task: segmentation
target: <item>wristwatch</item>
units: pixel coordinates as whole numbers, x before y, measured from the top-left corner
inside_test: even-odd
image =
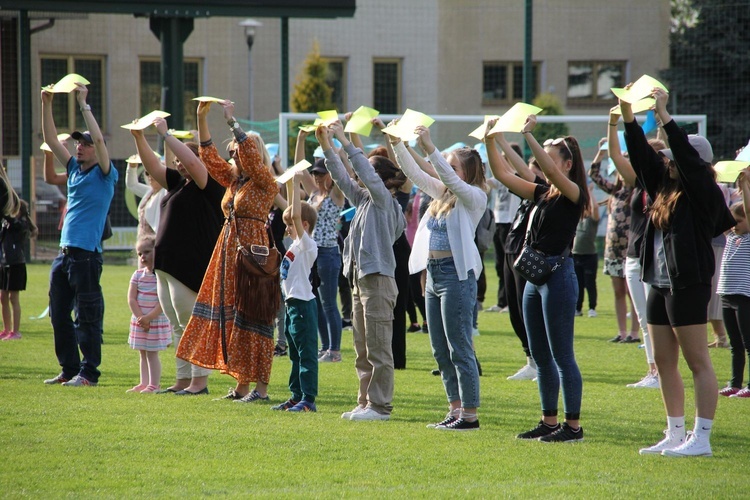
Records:
[[[173,135],[171,130],[167,130],[164,135],[163,137],[166,139],[166,137],[170,136],[174,136]]]
[[[86,111],[86,110],[90,111],[91,110],[91,106],[89,104],[85,104],[85,105],[80,107],[81,112],[82,111]]]
[[[228,119],[227,123],[231,129],[236,129],[240,128],[239,123],[233,118],[229,120]]]

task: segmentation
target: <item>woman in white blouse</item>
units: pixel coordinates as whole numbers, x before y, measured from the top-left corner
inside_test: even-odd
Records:
[[[145,235],[155,235],[158,229],[161,201],[166,193],[165,189],[149,175],[148,171],[142,172],[147,183],[139,182],[137,170],[139,163],[129,163],[126,173],[126,187],[137,196],[141,198],[138,208],[138,223],[137,238],[139,239]]]

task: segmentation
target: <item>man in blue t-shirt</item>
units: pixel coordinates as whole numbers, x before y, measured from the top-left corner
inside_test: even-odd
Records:
[[[101,240],[106,218],[119,174],[111,162],[101,131],[86,101],[87,88],[79,83],[75,91],[78,104],[89,131],[71,133],[72,138],[76,141],[76,155],[72,156],[58,140],[52,112],[53,93],[48,90],[41,90],[43,137],[58,160],[66,165],[68,198],[60,244],[61,250],[52,265],[50,276],[50,315],[54,333],[55,352],[62,370],[56,377],[43,381],[47,384],[61,384],[67,386],[97,386],[100,373],[104,304],[100,283],[102,268],[102,255]],[[75,311],[75,321],[70,315]]]

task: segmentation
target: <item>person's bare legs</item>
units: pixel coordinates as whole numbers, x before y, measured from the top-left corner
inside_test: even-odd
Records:
[[[5,290],[0,290],[0,302],[2,305],[2,318],[4,330],[10,332],[10,328],[12,324],[10,305],[9,301],[10,297],[10,292]]]
[[[684,386],[678,369],[679,351],[680,346],[672,327],[668,325],[655,325],[649,324],[648,328],[653,346],[655,363],[659,374],[661,392],[667,416],[672,417],[684,417]]]
[[[184,390],[191,392],[197,392],[201,391],[207,387],[208,376],[202,376],[198,377],[193,377],[190,379],[190,383]],[[178,384],[180,381],[178,378]]]
[[[714,340],[712,343],[708,344],[708,347],[728,347],[728,340],[727,338],[723,320],[717,319],[709,320],[712,328]]]
[[[610,276],[614,294],[614,300],[615,310],[618,328],[618,334],[622,340],[627,336],[627,307],[628,293],[625,278]]]
[[[158,351],[147,351],[146,354],[148,365],[148,381],[147,385],[158,388],[160,387],[161,368],[161,364]]]
[[[713,421],[718,399],[718,384],[705,341],[707,330],[707,324],[701,324],[676,327],[675,329],[677,338],[686,362],[693,375],[695,396],[696,416]]]

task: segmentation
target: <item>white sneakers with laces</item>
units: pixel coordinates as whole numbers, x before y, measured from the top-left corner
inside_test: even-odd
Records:
[[[365,410],[365,406],[359,405],[350,411],[342,413],[341,418],[344,419],[349,420],[353,414],[358,413],[359,413]]]
[[[687,432],[687,438],[683,444],[675,448],[665,449],[662,453],[663,456],[677,457],[700,456],[712,456],[712,452],[709,439],[703,436],[699,436],[692,432]]]
[[[352,421],[364,421],[389,420],[390,416],[389,414],[382,414],[378,412],[371,408],[364,408],[363,410],[352,414],[349,419]]]
[[[685,444],[685,436],[681,433],[671,433],[667,430],[664,430],[665,438],[656,444],[652,446],[640,449],[639,452],[641,455],[650,454],[662,454],[663,451],[677,448]]]
[[[652,388],[659,389],[659,382],[658,375],[649,373],[644,378],[639,381],[635,383],[629,384],[625,387],[632,388]]]
[[[531,380],[535,378],[537,374],[537,370],[528,364],[526,364],[513,375],[507,377],[507,380]]]

